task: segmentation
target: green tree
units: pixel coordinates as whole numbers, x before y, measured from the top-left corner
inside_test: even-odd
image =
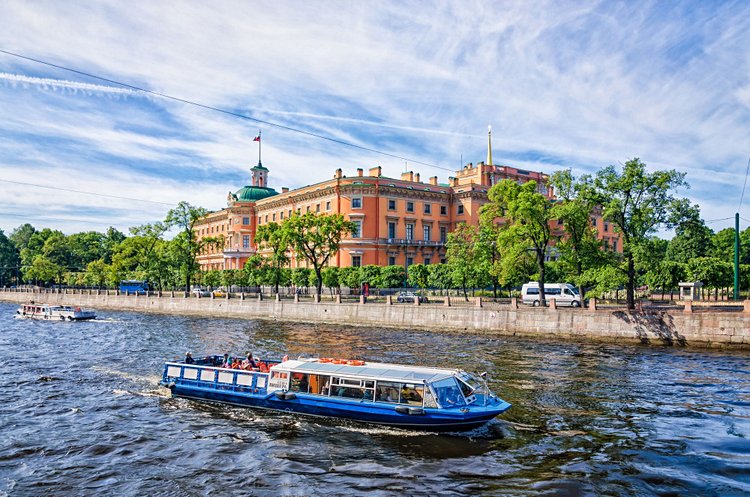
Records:
[[[255,239],[262,249],[266,249],[271,251],[270,260],[274,275],[274,292],[278,294],[281,277],[282,268],[288,264],[290,259],[287,253],[289,249],[289,235],[288,230],[284,229],[281,225],[275,222],[272,222],[267,224],[261,225],[257,228]]]
[[[429,265],[421,264],[414,264],[408,267],[408,281],[409,285],[417,287],[423,289],[428,286],[429,278]]]
[[[678,211],[679,221],[675,228],[675,236],[669,241],[666,256],[669,260],[684,263],[699,257],[713,256],[713,231],[706,226],[700,215],[700,209],[698,205],[690,205],[686,200],[676,204]]]
[[[175,208],[170,210],[167,215],[164,224],[170,229],[176,227],[181,230],[174,238],[172,242],[177,259],[185,281],[185,295],[189,294],[191,285],[190,284],[192,276],[199,268],[196,259],[197,254],[201,251],[203,244],[208,243],[204,240],[199,242],[196,237],[194,227],[197,221],[206,215],[208,211],[204,208],[192,206],[188,203],[183,201],[178,204]]]
[[[380,279],[378,285],[381,288],[400,288],[403,284],[405,276],[405,270],[403,266],[399,265],[389,265],[381,268],[380,273]]]
[[[98,288],[105,286],[110,269],[103,259],[98,259],[88,263],[84,275],[84,281],[87,286],[95,286]]]
[[[591,223],[591,217],[596,207],[591,177],[586,176],[576,179],[569,170],[554,172],[550,179],[550,184],[554,187],[557,198],[552,207],[551,216],[563,225],[563,234],[556,236],[555,248],[559,254],[560,269],[579,287],[581,298],[585,298],[585,288],[581,281],[585,271],[602,265],[607,262],[605,258],[606,254],[602,249],[602,243],[597,238],[596,230]]]
[[[446,245],[446,251],[447,265],[449,269],[453,283],[458,287],[462,288],[465,299],[468,301],[468,296],[467,289],[476,287],[478,279],[478,271],[476,248],[478,236],[478,227],[463,223],[459,223],[454,231],[448,234]]]
[[[309,268],[301,267],[293,268],[291,272],[291,281],[293,285],[298,289],[308,287],[310,279],[310,275],[311,271]]]
[[[70,253],[70,266],[76,268],[84,268],[91,262],[100,259],[104,257],[103,243],[105,238],[104,234],[94,231],[87,231],[73,234],[67,237],[67,242]]]
[[[432,264],[428,266],[429,275],[428,278],[428,286],[431,288],[435,288],[443,290],[451,288],[452,286],[451,268],[446,264]]]
[[[18,273],[18,268],[20,261],[19,254],[13,242],[0,229],[0,288],[8,284],[15,278]]]
[[[690,260],[687,264],[687,272],[688,278],[692,281],[701,281],[705,288],[714,290],[716,299],[718,300],[718,289],[723,288],[730,287],[733,283],[733,264],[722,260],[718,258],[708,257],[703,257]]]
[[[37,232],[35,228],[29,223],[25,223],[12,231],[9,237],[15,246],[19,253],[28,246],[28,244],[32,236]]]
[[[636,265],[636,248],[660,227],[670,228],[680,221],[674,214],[682,204],[672,193],[676,188],[687,185],[684,180],[684,173],[679,173],[673,170],[648,173],[645,165],[637,157],[625,163],[622,172],[618,172],[614,166],[608,166],[597,173],[594,184],[596,202],[603,207],[603,218],[607,221],[613,223],[616,231],[621,235],[623,242],[624,271],[627,278],[626,291],[628,308],[635,309]]]
[[[362,280],[360,267],[343,267],[339,268],[339,280],[341,285],[350,288],[360,288]]]
[[[649,287],[652,293],[656,289],[661,289],[663,294],[664,290],[669,290],[671,301],[673,298],[674,290],[679,288],[679,283],[685,280],[687,273],[687,265],[683,263],[670,260],[663,260],[655,264],[648,270],[644,276],[644,281]]]
[[[332,267],[327,267],[322,270],[323,284],[328,287],[332,296],[334,293],[334,289],[339,289],[340,285],[339,276],[339,268],[335,266],[330,266]]]
[[[498,217],[505,217],[505,223],[500,233],[498,241],[501,249],[518,257],[525,251],[531,252],[536,259],[541,304],[546,305],[544,288],[547,251],[551,238],[550,221],[552,217],[551,204],[547,198],[537,191],[537,183],[533,180],[520,185],[513,180],[502,180],[491,188],[488,193],[489,203],[483,206],[489,214]]]
[[[361,275],[362,283],[368,283],[372,288],[376,288],[380,287],[381,279],[380,277],[381,267],[377,265],[366,265],[361,267]]]
[[[207,270],[203,275],[203,283],[212,289],[212,290],[217,288],[221,285],[222,279],[221,271],[217,270]]]
[[[303,215],[295,214],[285,220],[282,225],[287,233],[290,244],[299,256],[310,264],[316,276],[316,293],[322,293],[322,268],[326,266],[331,257],[338,252],[342,237],[355,232],[356,228],[355,223],[346,220],[343,215],[338,214],[326,215],[320,215],[311,212]]]

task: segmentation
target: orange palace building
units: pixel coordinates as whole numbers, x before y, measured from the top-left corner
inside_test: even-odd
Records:
[[[488,160],[475,165],[469,163],[445,184],[439,183],[436,175],[423,181],[418,173],[404,172],[399,179],[383,177],[381,167],[370,168],[366,175],[360,167],[354,176],[345,176],[341,169],[337,169],[332,179],[293,190],[285,188],[279,193],[267,186],[268,170],[260,162],[252,169],[252,184],[228,195],[226,208],[206,215],[195,226],[199,238],[222,236],[225,246],[207,246],[198,257],[201,269],[241,269],[248,258],[260,252],[254,240],[257,227],[272,222],[281,223],[294,213],[341,214],[358,225],[357,233],[343,240],[339,251],[329,264],[339,266],[431,264],[445,262],[445,245],[448,233],[460,223],[478,224],[480,207],[488,201],[487,192],[491,186],[504,179],[509,179],[522,183],[535,180],[539,192],[552,199],[553,194],[547,174],[491,164],[491,149],[488,147]],[[620,252],[618,235],[598,216],[591,218],[607,248]],[[292,259],[291,267],[306,266],[306,262]]]

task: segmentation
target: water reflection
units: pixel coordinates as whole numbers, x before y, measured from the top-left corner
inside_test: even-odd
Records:
[[[750,491],[750,367],[746,353],[538,341],[471,335],[235,320],[101,312],[101,319],[87,323],[49,323],[12,320],[13,306],[0,303],[0,373],[4,379],[0,419],[0,495],[160,494],[165,495],[244,493],[255,495],[708,495],[747,495]],[[195,354],[251,351],[257,356],[312,355],[412,363],[488,372],[491,386],[515,407],[489,425],[468,434],[437,435],[278,414],[170,398],[157,384],[163,360],[181,357],[189,349]]]

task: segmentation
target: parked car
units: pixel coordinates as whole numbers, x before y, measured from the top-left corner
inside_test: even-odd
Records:
[[[194,287],[191,291],[191,295],[195,297],[208,297],[210,296],[210,292],[208,290],[198,287]]]
[[[564,283],[545,283],[545,300],[555,299],[557,305],[562,306],[581,307],[581,300],[577,288],[570,284]],[[537,282],[530,282],[522,286],[522,302],[528,305],[539,306],[540,302],[539,287]]]
[[[226,292],[222,290],[215,290],[211,293],[213,293],[213,296],[218,298],[227,296],[226,295]]]
[[[414,292],[400,292],[397,297],[397,302],[402,303],[414,303],[417,298],[420,303],[425,303],[429,301],[427,297]]]

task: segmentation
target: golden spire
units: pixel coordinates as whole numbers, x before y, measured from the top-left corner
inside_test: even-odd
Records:
[[[492,157],[491,136],[491,125],[489,125],[488,128],[488,144],[487,159],[486,164],[489,165],[493,165],[492,161]]]

